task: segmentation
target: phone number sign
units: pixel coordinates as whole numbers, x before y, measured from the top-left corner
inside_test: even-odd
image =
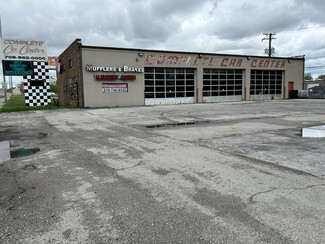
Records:
[[[47,43],[44,41],[24,40],[20,39],[2,38],[1,41],[1,56],[2,60],[18,60],[39,61],[47,61]]]
[[[103,83],[102,86],[102,92],[105,93],[119,93],[128,92],[128,84],[126,83],[114,83],[116,84],[110,83]]]

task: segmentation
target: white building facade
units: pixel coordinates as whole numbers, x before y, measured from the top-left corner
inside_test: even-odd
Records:
[[[59,99],[62,103],[73,103],[80,107],[99,107],[132,106],[189,103],[207,103],[225,101],[239,101],[281,99],[288,99],[291,90],[299,90],[303,88],[304,72],[304,57],[297,57],[293,58],[233,55],[209,53],[180,52],[168,51],[87,46],[81,45],[81,40],[77,39],[60,55],[59,60],[60,69],[58,73]]]

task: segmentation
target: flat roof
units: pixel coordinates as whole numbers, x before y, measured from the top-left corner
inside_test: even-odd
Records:
[[[187,54],[198,55],[210,55],[221,56],[250,57],[262,58],[277,59],[286,59],[299,60],[303,60],[305,59],[305,55],[290,57],[271,57],[265,56],[249,55],[229,54],[216,53],[206,52],[197,52],[177,51],[165,50],[145,49],[131,48],[111,47],[97,46],[81,45],[82,48],[94,49],[113,50],[120,51],[118,50],[124,51],[145,52],[167,53]]]

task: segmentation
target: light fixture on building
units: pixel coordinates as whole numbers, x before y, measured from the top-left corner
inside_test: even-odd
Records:
[[[140,57],[143,57],[144,55],[144,53],[138,53],[139,58]]]
[[[288,59],[288,63],[291,63],[293,61],[289,60]]]
[[[199,53],[198,58],[202,58],[203,57],[201,53],[200,55]]]
[[[248,58],[247,56],[247,60],[251,60],[251,59],[250,55]]]

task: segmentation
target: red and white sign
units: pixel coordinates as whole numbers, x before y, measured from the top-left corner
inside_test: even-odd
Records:
[[[128,84],[126,83],[113,83],[115,84],[109,83],[102,83],[102,92],[105,93],[113,93],[128,92]]]
[[[53,56],[49,56],[48,59],[48,66],[55,67],[56,69],[57,65],[57,57]]]
[[[25,40],[19,39],[6,38],[2,38],[1,41],[1,56],[2,60],[15,60],[38,61],[48,61],[47,50],[47,43],[44,41]]]

